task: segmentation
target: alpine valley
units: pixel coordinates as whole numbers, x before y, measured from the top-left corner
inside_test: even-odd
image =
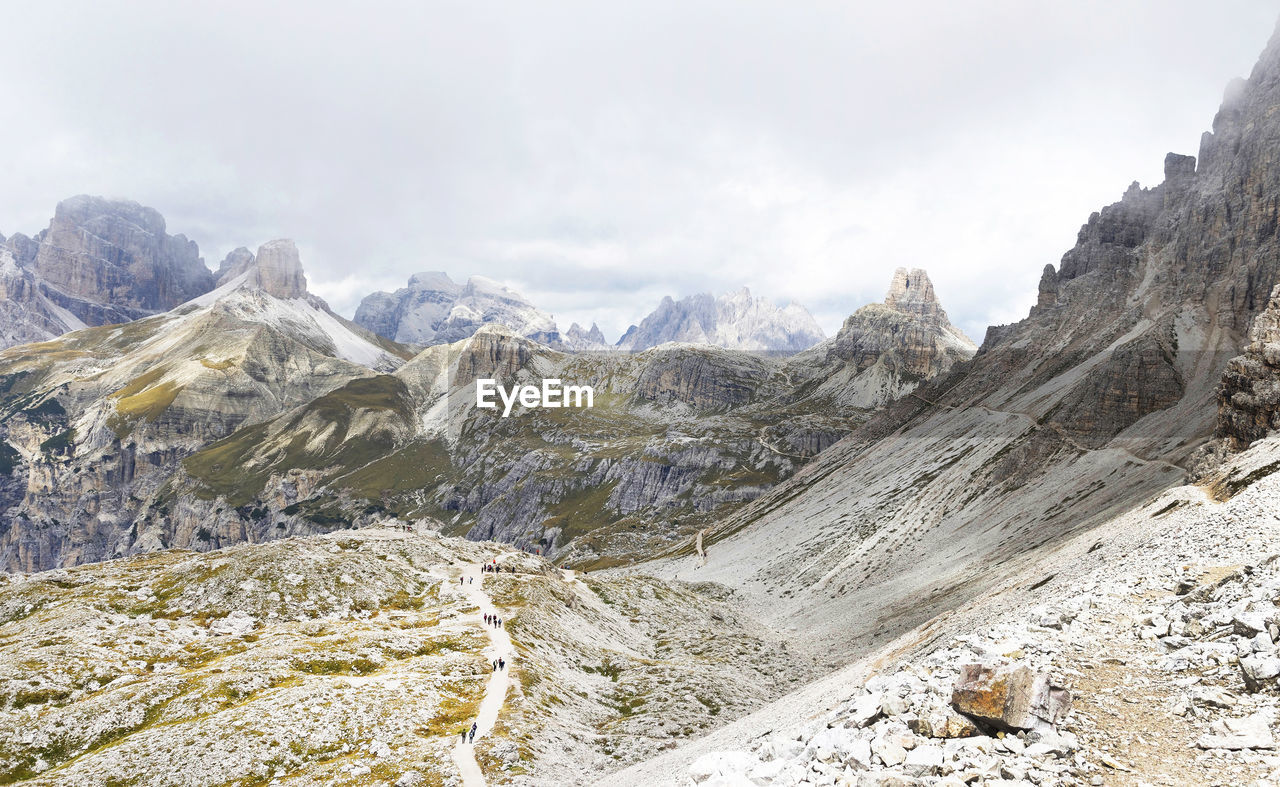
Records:
[[[1057,265],[1044,265],[1036,304],[1021,322],[989,328],[979,348],[952,324],[925,269],[897,269],[882,302],[862,305],[828,338],[804,308],[740,292],[667,299],[611,345],[598,327],[559,330],[553,318],[501,283],[420,272],[402,289],[367,296],[350,322],[309,291],[297,247],[285,239],[231,252],[214,273],[154,210],[128,202],[76,196],[59,204],[48,230],[7,238],[0,250],[0,563],[0,784],[304,784],[1099,785],[1280,783],[1280,179],[1280,32],[1247,78],[1232,83],[1195,156],[1168,154],[1161,184],[1131,187],[1087,220]],[[554,379],[595,390],[591,409],[476,408],[476,380],[493,378],[508,387]]]

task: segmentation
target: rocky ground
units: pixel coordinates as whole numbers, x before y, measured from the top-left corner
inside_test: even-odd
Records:
[[[1155,497],[1137,509],[1079,537],[1026,569],[998,592],[928,624],[846,670],[844,677],[827,682],[828,710],[803,693],[786,698],[692,746],[614,776],[609,783],[776,784],[938,785],[983,784],[1231,785],[1280,783],[1278,657],[1280,603],[1280,476],[1272,475],[1280,458],[1280,441],[1272,438],[1236,458],[1223,473],[1199,486],[1178,487]],[[1070,710],[1053,724],[1030,716],[1013,726],[984,716],[969,694],[955,692],[966,664],[1007,671],[1022,668],[1071,694]]]
[[[813,676],[809,662],[759,625],[735,613],[726,588],[628,577],[571,577],[540,558],[491,544],[374,528],[198,553],[171,551],[31,575],[10,575],[0,590],[0,783],[79,785],[348,784],[462,784],[452,749],[479,709],[492,673],[488,638],[476,604],[491,598],[511,638],[510,682],[491,732],[484,723],[474,754],[488,783],[555,784],[578,782],[637,761],[744,714]],[[503,572],[479,574],[475,567],[496,557]],[[465,571],[476,577],[471,588],[456,584]]]

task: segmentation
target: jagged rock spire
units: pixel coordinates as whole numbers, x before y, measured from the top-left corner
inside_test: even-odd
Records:
[[[920,317],[933,325],[950,326],[949,320],[937,297],[927,272],[921,268],[910,269],[899,267],[895,272],[884,303],[893,309]]]
[[[306,280],[295,243],[289,239],[280,239],[267,242],[260,246],[256,255],[243,246],[231,251],[220,265],[218,273],[218,286],[223,285],[245,273],[249,273],[244,286],[258,289],[280,298],[299,298],[307,295]]]

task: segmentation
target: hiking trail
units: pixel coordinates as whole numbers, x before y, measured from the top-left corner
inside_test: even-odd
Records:
[[[484,623],[484,614],[502,617],[483,588],[484,574],[479,565],[467,565],[460,576],[469,581],[453,587],[479,608],[474,615],[475,622],[485,628],[491,645],[484,652],[489,662],[502,657],[507,667],[491,674],[475,720],[477,727],[475,739],[480,740],[491,732],[503,705],[510,685],[514,651],[509,636],[504,628],[495,628]],[[486,779],[475,757],[474,742],[456,742],[452,751],[452,757],[461,774],[463,787],[485,787]]]

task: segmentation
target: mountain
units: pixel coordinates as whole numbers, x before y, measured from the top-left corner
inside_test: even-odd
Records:
[[[1169,153],[1160,185],[1132,187],[1087,220],[1058,264],[1043,268],[1037,302],[1023,321],[989,328],[978,351],[949,321],[924,271],[898,270],[884,302],[857,310],[836,336],[787,357],[673,340],[636,352],[568,354],[492,321],[459,340],[414,352],[337,317],[309,294],[294,246],[282,240],[228,255],[214,289],[161,314],[0,351],[0,562],[15,573],[0,589],[0,780],[41,784],[307,782],[591,784],[926,784],[1275,783],[1280,680],[1280,492],[1277,375],[1280,357],[1280,30],[1247,81],[1232,84],[1197,157]],[[512,384],[555,378],[596,387],[593,409],[519,409],[509,417],[476,407],[477,378]],[[480,738],[457,742],[473,720]]]
[[[1280,130],[1280,43],[1275,36],[1247,82],[1232,85],[1196,157],[1168,154],[1163,183],[1149,189],[1131,185],[1119,201],[1090,216],[1057,267],[1044,268],[1037,305],[1020,323],[990,328],[977,354],[894,401],[783,483],[721,520],[705,537],[710,558],[699,577],[736,586],[769,619],[797,627],[798,635],[851,654],[868,650],[959,604],[989,592],[1026,561],[1186,480],[1214,445],[1224,370],[1248,343],[1247,334],[1280,278],[1280,164],[1273,154]],[[650,571],[688,571],[695,559],[682,557]]]
[[[0,556],[6,566],[20,570],[104,559],[131,551],[170,545],[174,527],[192,527],[191,537],[209,522],[174,523],[166,490],[183,457],[230,433],[327,394],[353,380],[396,369],[410,353],[333,314],[323,301],[297,288],[305,279],[292,241],[264,243],[253,261],[216,288],[167,312],[120,325],[85,328],[42,343],[15,347],[0,353]]]
[[[133,202],[80,195],[60,202],[48,227],[32,238],[19,234],[0,240],[0,347],[53,338],[70,330],[129,321],[163,311],[211,290],[215,283],[199,254],[196,244],[182,235],[168,236],[164,218],[156,211]]]
[[[376,292],[364,298],[357,309],[354,319],[356,323],[381,336],[402,343],[420,346],[452,343],[471,336],[483,325],[494,323],[506,326],[517,333],[545,343],[556,342],[559,338],[554,320],[531,304],[521,295],[499,283],[479,276],[470,277],[465,285],[458,285],[444,272],[426,272],[411,276],[407,286],[392,293]]]
[[[297,250],[290,241],[271,241],[254,253],[237,248],[219,266],[218,288],[171,311],[121,326],[73,332],[56,340],[0,354],[0,432],[8,481],[0,496],[0,555],[7,568],[26,570],[87,562],[164,546],[204,549],[384,521],[440,520],[449,534],[504,541],[587,562],[611,563],[651,555],[764,493],[865,421],[892,391],[905,392],[946,364],[899,370],[924,338],[946,345],[910,312],[897,312],[897,329],[865,342],[884,353],[841,356],[839,346],[776,358],[707,345],[669,344],[636,353],[561,351],[492,323],[456,343],[429,346],[411,358],[409,351],[331,313],[321,300],[308,294]],[[519,410],[509,419],[475,408],[475,379],[492,376],[505,385],[552,379],[595,388],[594,408],[579,410]],[[98,490],[92,506],[82,499],[87,484]]]
[[[668,295],[638,326],[631,326],[618,341],[617,347],[626,351],[635,352],[670,342],[719,346],[734,350],[795,352],[811,347],[826,336],[804,307],[793,302],[781,309],[764,297],[753,298],[746,287],[718,297],[699,293],[674,302]]]
[[[853,407],[876,408],[911,392],[923,381],[949,371],[954,364],[972,358],[978,347],[948,320],[925,270],[899,268],[895,273],[884,303],[863,306],[847,318],[836,336],[796,355],[787,366],[798,393]]]
[[[932,308],[925,317],[906,305],[903,282],[891,289],[892,315],[881,335],[862,329],[860,339],[882,355],[842,353],[837,345],[781,359],[705,345],[667,344],[637,353],[568,353],[536,343],[495,323],[457,343],[429,347],[379,384],[380,402],[357,420],[319,400],[206,448],[184,462],[196,497],[222,496],[237,508],[260,508],[262,519],[280,521],[285,517],[348,523],[361,521],[370,499],[378,513],[410,520],[424,516],[447,522],[447,532],[527,546],[563,558],[611,563],[648,554],[759,496],[862,423],[894,393],[904,393],[968,355],[935,299],[924,271],[911,274]],[[478,377],[534,384],[547,377],[596,389],[595,406],[588,410],[522,410],[507,420],[476,409],[474,383]],[[306,495],[276,497],[276,479],[302,473]],[[384,435],[385,454],[369,464],[368,432]],[[214,465],[215,456],[236,459]]]
[[[606,340],[603,333],[594,322],[589,330],[583,330],[579,324],[574,322],[562,338],[560,347],[570,352],[602,352],[614,349]]]

